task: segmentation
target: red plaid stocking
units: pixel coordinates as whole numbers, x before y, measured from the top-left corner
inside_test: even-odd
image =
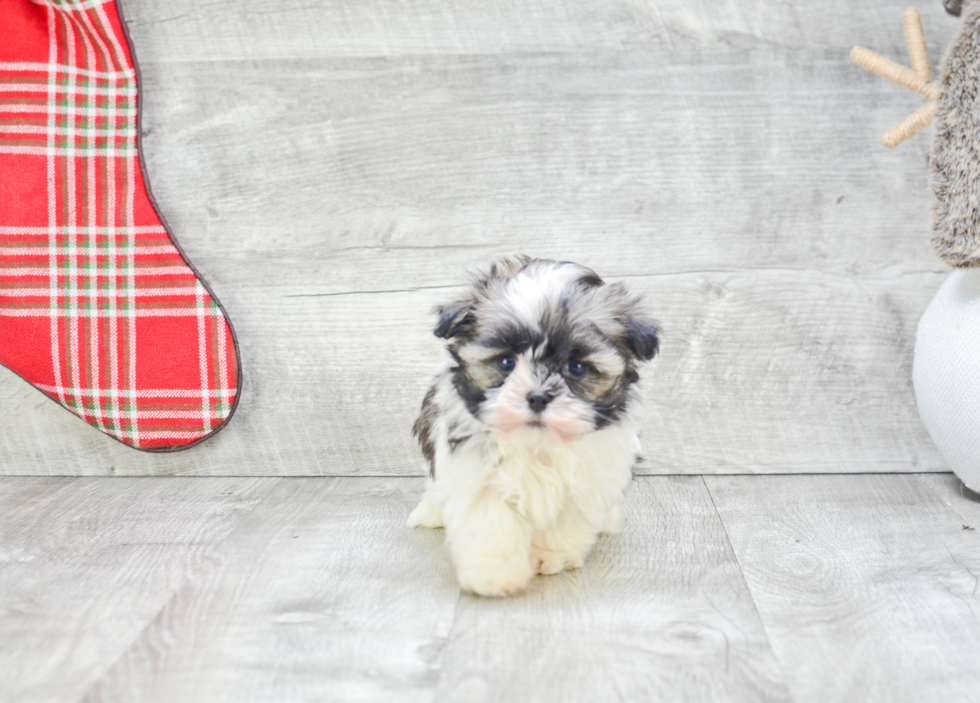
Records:
[[[0,362],[94,427],[133,447],[161,451],[184,447],[211,435],[231,417],[241,381],[233,332],[218,303],[188,265],[157,214],[144,179],[138,140],[138,76],[115,2],[103,0],[0,0]]]

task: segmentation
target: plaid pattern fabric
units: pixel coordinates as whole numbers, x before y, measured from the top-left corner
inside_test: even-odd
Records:
[[[239,384],[238,357],[230,327],[218,305],[170,239],[148,196],[138,158],[137,77],[115,3],[102,0],[0,0],[0,362],[93,426],[127,444],[140,449],[172,449],[194,443],[221,427],[233,410]]]

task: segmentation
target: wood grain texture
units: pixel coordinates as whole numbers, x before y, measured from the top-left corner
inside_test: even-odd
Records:
[[[928,250],[929,209],[923,137],[892,151],[879,147],[877,134],[909,111],[908,96],[850,64],[846,50],[856,42],[904,56],[901,14],[883,0],[844,9],[759,0],[714,3],[556,0],[385,4],[220,2],[203,6],[181,2],[125,4],[144,77],[144,145],[154,190],[181,243],[228,309],[241,341],[245,384],[238,416],[220,435],[187,455],[141,456],[98,434],[0,368],[0,473],[46,475],[422,475],[409,430],[438,353],[427,312],[476,268],[514,251],[579,261],[644,293],[667,331],[662,357],[648,373],[647,473],[941,470],[947,468],[918,420],[909,378],[914,327],[946,272]],[[922,8],[929,46],[943,46],[954,28],[937,7]]]
[[[0,699],[11,702],[74,701],[122,654],[173,595],[277,480],[258,478],[204,478],[194,481],[167,479],[64,479],[0,478],[0,671]]]
[[[287,0],[274,4],[220,0],[202,6],[189,0],[172,0],[165,4],[126,0],[127,17],[139,37],[151,34],[158,39],[149,48],[151,58],[171,61],[230,60],[252,61],[289,58],[450,54],[497,54],[539,52],[572,53],[649,46],[664,50],[720,51],[764,45],[803,49],[839,48],[848,50],[857,42],[907,62],[901,8],[875,1],[846,7],[820,3],[795,4],[760,0],[705,2],[641,2],[637,0],[608,0],[598,3],[587,0],[499,0],[475,5],[464,0],[400,2],[377,0],[354,3]],[[954,22],[934,3],[921,7],[928,45],[935,53],[947,44]]]
[[[87,695],[85,701],[169,701],[219,703],[223,701],[403,701],[430,700],[439,675],[438,658],[450,629],[459,591],[442,548],[440,532],[409,530],[404,523],[423,489],[422,479],[287,479],[280,483],[214,555],[210,567],[185,586]]]
[[[435,56],[235,63],[151,64],[145,68],[147,155],[155,191],[177,231],[191,233],[187,252],[207,270],[217,265],[229,286],[293,284],[313,294],[456,285],[467,268],[516,249],[586,261],[608,276],[742,268],[807,268],[859,275],[899,266],[942,271],[916,228],[929,225],[925,139],[897,151],[881,150],[873,123],[863,132],[857,124],[881,118],[889,125],[908,112],[903,92],[867,80],[845,55],[764,49],[705,56],[637,50],[604,54],[453,57]]]
[[[951,473],[929,475],[921,474],[916,477],[931,489],[939,500],[961,517],[963,522],[961,529],[980,530],[980,495],[966,487],[961,480]]]
[[[727,531],[791,693],[795,701],[859,700],[864,701],[973,701],[980,684],[980,667],[976,654],[980,646],[980,533],[962,528],[967,513],[978,516],[976,496],[962,496],[949,477],[854,475],[850,476],[704,477]]]
[[[980,679],[976,655],[980,641],[980,528],[980,499],[949,474],[914,475],[637,477],[628,493],[623,533],[602,538],[582,570],[534,580],[526,595],[498,602],[459,595],[440,531],[410,530],[403,523],[423,488],[420,478],[142,479],[7,477],[0,480],[0,698],[6,701],[330,701],[628,700],[973,701]]]
[[[761,701],[791,700],[724,530],[700,477],[653,477],[634,480],[624,506],[625,523],[622,535],[603,536],[581,570],[533,580],[526,596],[501,602],[463,595],[445,650],[436,701],[574,701],[622,700]]]

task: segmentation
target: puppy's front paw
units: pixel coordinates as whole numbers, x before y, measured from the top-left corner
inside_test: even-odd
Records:
[[[547,575],[556,574],[565,569],[574,569],[581,568],[584,562],[580,553],[568,551],[558,552],[535,547],[531,550],[531,565],[538,574]]]
[[[457,569],[457,577],[461,587],[465,590],[485,597],[502,597],[514,595],[524,590],[533,573],[525,554],[520,558],[507,558],[499,559],[487,558],[461,565]]]
[[[407,522],[407,527],[416,527],[439,528],[443,527],[442,511],[440,507],[431,503],[425,495],[420,502],[411,513]]]

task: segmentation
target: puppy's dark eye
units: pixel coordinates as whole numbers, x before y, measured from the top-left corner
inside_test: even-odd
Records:
[[[501,372],[508,373],[514,369],[516,365],[516,357],[512,356],[502,356],[497,361],[497,367]]]
[[[568,375],[574,378],[580,378],[584,377],[588,370],[588,365],[580,361],[573,361],[568,363],[566,368]]]

